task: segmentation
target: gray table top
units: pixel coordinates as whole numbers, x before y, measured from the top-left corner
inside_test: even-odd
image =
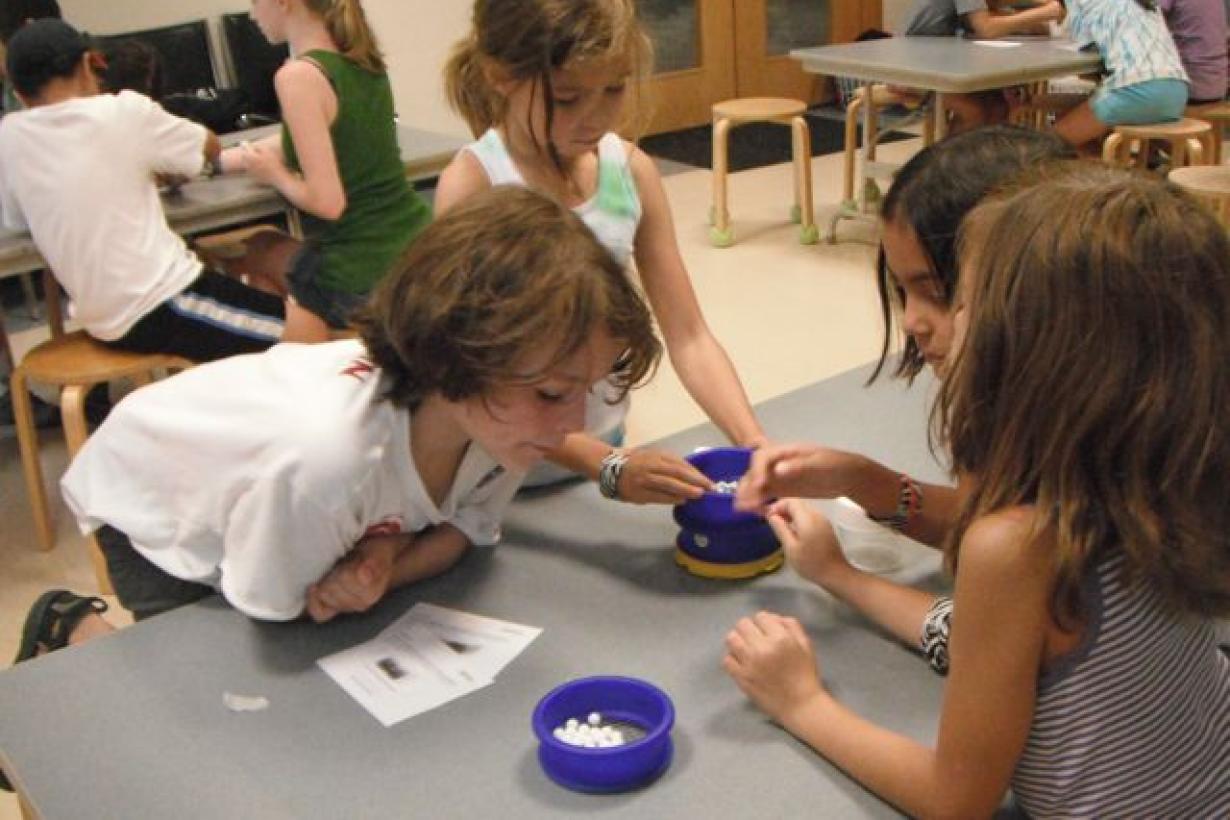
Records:
[[[816,640],[827,683],[845,702],[870,719],[926,742],[934,738],[943,686],[922,661],[786,570],[748,582],[711,581],[689,576],[673,564],[671,543],[676,531],[667,509],[616,504],[601,498],[590,483],[526,493],[513,504],[499,548],[474,550],[445,576],[395,593],[370,613],[324,625],[256,623],[214,598],[0,673],[0,762],[42,817],[501,817],[537,818],[598,811],[609,817],[893,817],[897,813],[754,711],[720,668],[724,635],[739,617],[764,608],[798,616]],[[419,600],[545,628],[543,633],[485,689],[385,730],[313,664],[317,658],[368,639]],[[670,694],[677,710],[674,763],[658,782],[633,793],[599,796],[575,794],[550,783],[538,766],[529,715],[539,698],[561,681],[590,674],[624,674],[649,679]],[[858,369],[768,402],[759,409],[769,434],[779,440],[813,440],[862,451],[928,480],[943,479],[925,444],[926,379],[908,391],[895,384],[862,389],[867,369]],[[938,555],[910,544],[902,579],[938,584]],[[223,707],[223,691],[270,698],[266,711],[236,715]],[[679,453],[720,439],[707,425],[666,440]]]
[[[931,37],[911,36],[793,50],[790,55],[801,62],[803,70],[813,73],[849,77],[866,81],[896,84],[946,93],[966,93],[1029,83],[1061,76],[1098,71],[1101,66],[1101,57],[1095,52],[1077,50],[1072,41],[1041,38],[978,40],[955,37]]]

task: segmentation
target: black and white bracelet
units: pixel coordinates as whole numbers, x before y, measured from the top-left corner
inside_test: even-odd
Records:
[[[615,500],[619,499],[618,485],[621,474],[629,458],[627,454],[615,448],[604,457],[600,465],[598,480],[599,490],[604,497]]]

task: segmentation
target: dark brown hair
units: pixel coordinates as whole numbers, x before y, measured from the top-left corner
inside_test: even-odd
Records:
[[[931,267],[937,290],[946,303],[951,301],[958,279],[956,237],[963,217],[988,194],[1032,166],[1052,160],[1075,157],[1075,151],[1055,135],[1014,126],[997,125],[973,130],[944,140],[919,152],[899,170],[881,206],[881,221],[909,227],[915,235]],[[881,374],[899,331],[894,329],[895,319],[904,304],[881,248],[877,262],[877,281],[885,330],[880,360],[869,381],[873,381]],[[894,376],[913,380],[926,363],[914,340],[905,334]]]
[[[1051,611],[1057,620],[1080,611],[1080,581],[1111,549],[1124,553],[1128,575],[1153,587],[1176,609],[1206,615],[1230,613],[1230,510],[1226,489],[1230,455],[1230,240],[1206,208],[1169,183],[1092,163],[1071,162],[1052,167],[1021,188],[983,204],[968,217],[961,236],[962,303],[968,327],[937,404],[937,421],[958,473],[971,477],[971,486],[948,549],[954,568],[961,534],[980,516],[1015,505],[1033,505],[1037,532],[1055,543],[1056,589]]]
[[[378,288],[369,304],[359,313],[356,324],[371,357],[389,379],[388,397],[396,404],[413,409],[433,391],[454,402],[485,393],[498,384],[535,382],[589,342],[594,331],[602,329],[625,350],[611,376],[625,392],[650,377],[662,353],[648,308],[620,266],[573,212],[542,195],[518,186],[496,186],[467,200],[424,229]],[[554,355],[540,372],[514,374],[511,369],[525,354],[545,344],[555,345]]]
[[[464,118],[475,136],[503,121],[507,103],[492,85],[488,71],[497,71],[511,80],[534,82],[534,93],[543,95],[546,120],[542,143],[530,122],[528,131],[537,144],[545,145],[548,154],[559,168],[558,154],[549,137],[554,113],[551,72],[579,60],[624,60],[635,79],[649,74],[653,47],[638,20],[634,0],[474,0],[471,34],[455,45],[445,69],[446,92],[451,106]]]

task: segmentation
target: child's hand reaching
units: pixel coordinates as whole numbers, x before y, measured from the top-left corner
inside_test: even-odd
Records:
[[[340,614],[366,611],[381,599],[387,591],[390,583],[394,561],[404,541],[404,536],[371,536],[361,541],[322,578],[307,590],[307,613],[316,623],[325,622]]]
[[[727,653],[722,664],[740,689],[764,712],[779,724],[788,725],[792,717],[802,712],[823,695],[815,653],[810,640],[796,619],[762,611],[751,618],[742,618],[726,638]]]
[[[791,444],[764,447],[755,451],[748,471],[740,482],[735,498],[736,509],[762,512],[777,497],[831,498],[849,494],[856,481],[860,458],[853,454],[813,444]]]
[[[832,525],[822,513],[803,500],[792,498],[776,502],[768,509],[766,516],[784,550],[788,562],[798,575],[828,589],[840,574],[853,569],[845,557]]]
[[[274,185],[278,177],[287,171],[280,151],[275,147],[262,142],[255,142],[242,145],[242,152],[241,166],[252,177],[265,184]]]
[[[679,456],[665,451],[640,449],[631,452],[620,476],[618,487],[620,501],[642,504],[649,503],[676,504],[699,498],[705,491],[714,489],[713,482],[696,468]]]

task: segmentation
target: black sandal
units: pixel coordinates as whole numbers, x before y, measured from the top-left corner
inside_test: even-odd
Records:
[[[20,647],[14,660],[14,665],[37,656],[41,646],[46,653],[65,647],[73,630],[80,621],[89,614],[101,614],[108,609],[107,603],[96,597],[82,597],[66,590],[51,590],[40,596],[32,606],[23,625]],[[12,785],[4,773],[0,770],[0,790],[13,792]]]
[[[28,660],[39,654],[40,647],[46,652],[56,651],[66,646],[73,630],[82,619],[90,614],[101,614],[108,609],[107,603],[96,597],[83,597],[66,590],[51,590],[39,597],[29,611],[23,627],[20,646],[13,662],[15,664]]]

